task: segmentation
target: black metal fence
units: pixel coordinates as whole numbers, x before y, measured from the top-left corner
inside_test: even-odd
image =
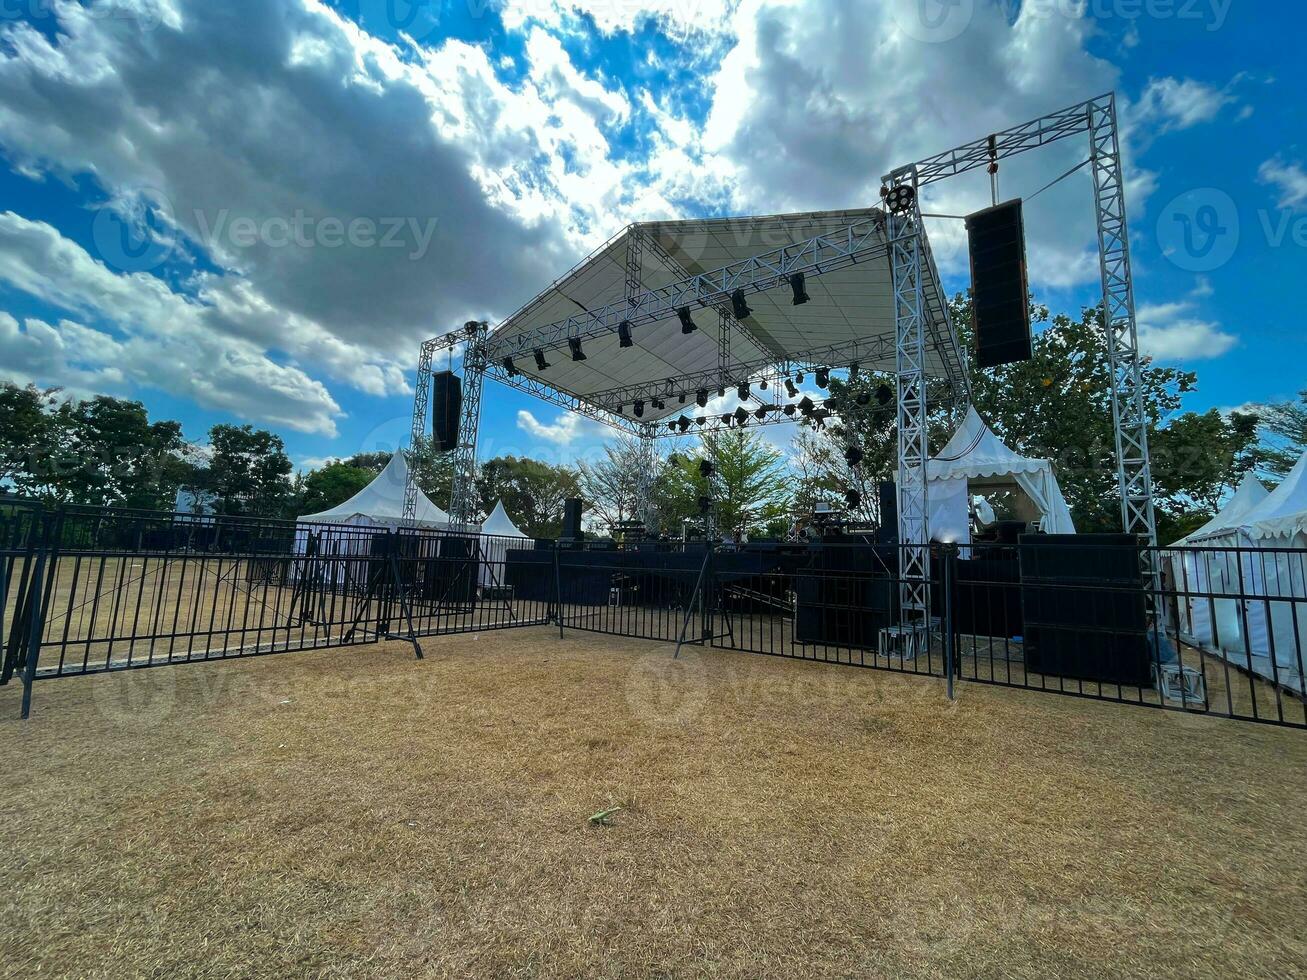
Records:
[[[421,637],[538,625],[689,644],[941,678],[1002,686],[1305,728],[1304,673],[1307,643],[1307,549],[1236,547],[1150,549],[1125,536],[1025,536],[1019,544],[935,545],[929,609],[906,606],[897,547],[854,538],[812,543],[756,542],[742,548],[708,547],[705,543],[575,544],[438,530],[302,523],[0,503],[0,632],[4,645],[0,683],[21,679],[25,717],[35,681],[93,673],[402,639],[421,657]]]

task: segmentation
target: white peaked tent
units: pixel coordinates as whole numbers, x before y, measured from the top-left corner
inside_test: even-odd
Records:
[[[1203,593],[1238,592],[1238,567],[1221,552],[1186,550],[1171,555],[1173,587],[1182,594],[1178,603],[1180,631],[1201,646],[1214,647],[1220,644],[1232,646],[1242,642],[1238,605],[1235,599],[1208,599]],[[1210,546],[1212,537],[1237,527],[1270,493],[1252,473],[1248,471],[1224,507],[1208,523],[1173,544],[1176,548]]]
[[[364,488],[348,500],[326,511],[297,518],[298,523],[340,524],[397,528],[403,524],[404,491],[408,475],[408,467],[403,453],[396,451],[384,469]],[[421,526],[445,528],[449,522],[448,515],[419,490],[415,514],[415,522]]]
[[[931,537],[938,541],[965,543],[970,541],[968,502],[971,492],[1018,487],[1030,501],[1045,532],[1062,534],[1075,533],[1073,521],[1049,460],[1023,457],[1010,450],[981,419],[973,407],[969,407],[965,418],[946,446],[928,464],[928,503]]]
[[[504,585],[507,551],[517,546],[511,538],[531,540],[512,523],[501,501],[499,501],[481,528],[484,557],[480,570],[480,586]]]
[[[1303,685],[1303,661],[1307,661],[1307,600],[1307,562],[1302,549],[1307,548],[1307,453],[1303,454],[1279,486],[1232,526],[1202,537],[1191,535],[1192,543],[1248,549],[1240,553],[1233,585],[1252,597],[1242,601],[1247,624],[1247,639],[1232,645],[1219,636],[1222,648],[1235,657],[1252,657],[1255,670],[1299,686]]]

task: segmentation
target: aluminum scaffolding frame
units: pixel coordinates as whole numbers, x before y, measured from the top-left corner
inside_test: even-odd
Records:
[[[1092,172],[1103,303],[1103,323],[1108,355],[1123,531],[1144,537],[1149,545],[1157,544],[1152,481],[1142,389],[1142,372],[1139,355],[1115,94],[1108,93],[893,170],[883,178],[888,186],[914,179],[918,187],[983,167],[1074,136],[1088,135]]]
[[[867,338],[762,361],[732,363],[730,295],[740,288],[746,295],[783,286],[794,272],[811,277],[883,256],[891,266],[895,317],[894,346],[898,420],[900,541],[913,545],[905,562],[903,608],[929,616],[929,570],[926,463],[929,457],[925,364],[928,348],[942,358],[950,390],[932,403],[964,411],[970,396],[967,359],[949,319],[948,301],[937,273],[925,289],[923,269],[935,267],[922,225],[917,195],[908,214],[875,213],[836,232],[793,243],[653,289],[642,288],[644,250],[653,248],[668,268],[684,270],[639,224],[628,229],[624,298],[508,338],[482,331],[464,353],[465,387],[450,520],[470,520],[481,383],[486,376],[641,438],[643,461],[656,435],[682,435],[676,424],[642,422],[624,417],[622,407],[637,400],[685,400],[699,390],[718,390],[750,381],[780,379],[797,369],[838,368],[888,352],[889,338]],[[1130,261],[1115,96],[1109,93],[890,171],[882,180],[887,189],[907,184],[916,189],[1082,133],[1089,136],[1118,471],[1124,529],[1155,543],[1155,522]],[[615,333],[621,320],[636,328],[669,318],[684,305],[719,310],[719,355],[716,367],[678,378],[656,379],[584,395],[516,372],[508,359],[565,347],[569,341]],[[468,341],[456,332],[423,344],[414,404],[413,437],[424,433],[432,353]],[[731,427],[718,416],[694,422],[692,432]],[[757,414],[749,425],[789,418],[778,412]],[[405,516],[410,519],[417,492],[411,486],[405,492]]]

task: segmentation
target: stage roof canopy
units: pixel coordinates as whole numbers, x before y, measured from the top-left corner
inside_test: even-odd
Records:
[[[498,326],[488,340],[492,370],[505,354],[513,356],[517,372],[604,410],[634,419],[629,388],[657,381],[681,381],[678,391],[695,385],[684,380],[719,367],[719,309],[728,316],[729,348],[724,385],[740,384],[771,363],[839,367],[856,360],[863,369],[895,370],[895,314],[885,212],[878,208],[768,216],[640,223],[629,226]],[[612,316],[582,339],[585,360],[572,360],[567,347],[544,344],[549,368],[539,371],[531,354],[535,337],[548,337],[548,328],[568,318],[625,305],[629,294],[661,289],[708,274],[699,294],[712,284],[744,281],[746,267],[750,282],[766,284],[764,290],[745,289],[751,315],[736,321],[729,300],[719,296],[709,306],[688,302],[697,331],[685,335],[674,309],[662,308],[657,319],[632,327],[632,347],[621,349]],[[944,314],[945,297],[927,245],[922,266],[927,345],[926,372],[933,377],[960,378],[964,372],[961,350]],[[796,306],[784,272],[807,260],[812,260],[804,275],[809,302]],[[646,404],[642,418],[646,423],[686,410],[675,399],[660,410]],[[634,313],[656,307],[636,305]]]

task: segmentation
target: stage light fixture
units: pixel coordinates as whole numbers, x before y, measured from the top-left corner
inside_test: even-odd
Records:
[[[568,338],[568,346],[573,361],[582,361],[588,359],[583,351],[581,338],[577,337]]]
[[[804,380],[804,373],[801,371],[797,371],[795,374],[795,382],[798,384],[802,384]]]
[[[881,383],[876,390],[876,399],[879,405],[884,406],[888,404],[893,399],[893,393],[887,384]]]
[[[657,410],[661,410],[665,409],[665,402],[661,399],[652,397],[651,402],[652,407]]]
[[[760,421],[764,421],[767,411],[767,406],[760,406],[754,413],[755,418]]]
[[[742,425],[746,423],[749,417],[750,413],[742,407],[735,409],[734,417],[737,422]]]
[[[892,212],[897,213],[905,212],[911,209],[916,199],[916,191],[911,185],[906,183],[897,185],[892,188],[882,188],[882,196],[888,209]]]
[[[864,457],[862,450],[855,445],[850,445],[846,447],[844,454],[846,461],[850,467],[854,467],[858,466]]]
[[[737,392],[739,399],[742,401],[748,400],[750,396],[750,389],[749,384],[746,382],[739,385]]]
[[[751,315],[751,310],[747,304],[744,290],[740,288],[734,291],[731,295],[731,299],[733,314],[737,320],[741,320]]]
[[[849,509],[857,509],[861,504],[861,495],[858,490],[849,487],[845,492],[844,496]]]
[[[725,425],[729,426],[731,421],[732,417],[731,413],[723,413],[720,417],[720,421]]]
[[[724,385],[719,385],[717,392],[717,396],[720,398],[725,397],[726,389]]]
[[[673,419],[666,423],[668,431],[676,431],[677,427],[677,420]]]
[[[505,371],[510,378],[518,376],[518,372],[511,356],[505,356],[501,362]]]
[[[708,420],[706,416],[697,416],[694,420],[695,424],[700,427],[704,426]]]
[[[697,326],[691,318],[691,312],[688,306],[683,306],[677,310],[677,315],[680,321],[682,334],[689,334],[697,330]]]
[[[682,392],[678,394],[678,402],[683,405],[687,399],[686,393]]]
[[[857,380],[859,373],[859,363],[855,361],[849,365],[849,380],[853,381]]]
[[[619,344],[620,348],[628,348],[634,345],[631,332],[631,324],[629,320],[623,320],[618,324]]]
[[[683,415],[673,424],[678,428],[681,433],[685,433],[691,425],[690,420]]]
[[[791,417],[795,414],[795,406],[792,404],[788,404],[783,407],[782,411],[786,416]]]
[[[829,384],[830,376],[829,369],[825,367],[821,367],[816,370],[815,375],[816,384],[822,389],[826,389]]]
[[[547,361],[543,350],[539,348],[535,348],[533,353],[537,369],[543,371],[551,366]]]
[[[633,411],[636,417],[639,418],[643,417],[644,413],[644,402],[641,400],[635,400],[633,404]]]
[[[708,459],[701,459],[699,462],[699,474],[702,478],[707,479],[711,477],[715,472],[713,464]]]
[[[814,407],[814,403],[808,396],[804,396],[798,404],[798,408],[805,416],[810,415]]]
[[[758,383],[758,387],[762,390],[767,390],[768,386],[768,382],[765,377],[760,379]]]
[[[798,306],[806,303],[811,299],[805,290],[805,274],[801,272],[797,272],[787,277],[791,287],[793,296],[792,305]]]
[[[696,393],[696,404],[700,407],[706,407],[708,400],[708,391],[705,389],[699,389]]]
[[[788,396],[792,398],[797,397],[798,393],[798,390],[794,383],[789,379],[785,379],[785,385]]]
[[[856,403],[860,406],[865,406],[869,404],[871,400],[871,394],[865,390],[859,392],[856,397]]]

